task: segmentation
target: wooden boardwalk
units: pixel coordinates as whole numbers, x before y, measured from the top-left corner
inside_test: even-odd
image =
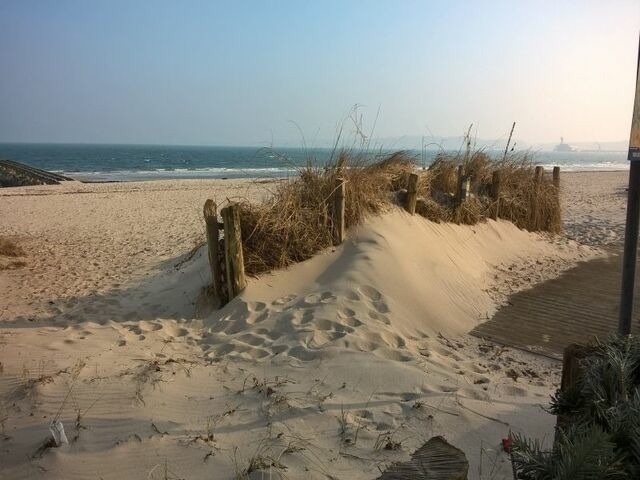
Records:
[[[510,303],[500,308],[493,318],[475,328],[471,333],[476,336],[499,343],[561,359],[564,348],[569,344],[585,342],[596,336],[604,338],[617,330],[618,313],[621,277],[621,254],[617,253],[610,257],[582,263],[557,278],[540,284],[529,290],[518,293],[509,298]],[[637,333],[640,319],[640,271],[636,278],[636,302],[633,319],[633,331]]]

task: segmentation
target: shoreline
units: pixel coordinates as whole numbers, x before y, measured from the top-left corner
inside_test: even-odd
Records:
[[[283,176],[238,176],[222,177],[204,176],[182,177],[169,177],[147,178],[140,179],[138,178],[109,180],[110,179],[100,180],[95,180],[81,179],[70,177],[72,181],[84,184],[98,184],[121,183],[141,183],[163,181],[206,181],[210,180],[229,181],[278,181],[296,177],[296,174]],[[628,169],[608,169],[570,170],[561,168],[561,174],[599,174],[628,172]],[[554,166],[550,165],[542,165],[545,169],[545,173],[549,174]],[[66,175],[71,175],[67,172],[54,172]],[[3,187],[5,188],[19,188],[11,185],[11,187]],[[33,185],[35,188],[39,185]],[[0,192],[4,189],[0,188]],[[421,170],[421,167],[416,169]]]

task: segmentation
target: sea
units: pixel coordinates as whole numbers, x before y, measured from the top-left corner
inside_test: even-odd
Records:
[[[42,169],[62,174],[81,181],[95,182],[116,181],[141,181],[166,179],[227,178],[277,178],[295,176],[299,168],[310,163],[321,166],[331,160],[334,150],[327,148],[272,148],[250,147],[134,145],[52,144],[6,144],[0,144],[0,159],[9,159]],[[535,163],[546,167],[559,166],[565,171],[585,171],[628,170],[627,152],[586,151],[560,152],[531,150],[527,152]],[[420,166],[428,167],[440,151],[421,151],[410,151]],[[367,153],[367,158],[374,160],[383,152],[377,151]],[[502,152],[495,151],[496,157],[502,157]]]

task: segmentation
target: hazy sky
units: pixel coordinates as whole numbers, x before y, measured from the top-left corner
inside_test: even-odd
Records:
[[[518,121],[516,136],[531,142],[556,142],[562,134],[567,142],[628,140],[633,101],[640,20],[640,0],[566,1],[326,1],[125,1],[1,0],[0,5],[0,141],[204,144],[248,145],[301,143],[300,127],[310,145],[334,136],[336,126],[354,104],[361,104],[365,125],[370,126],[381,109],[375,132],[378,137],[431,134],[438,136],[459,135],[472,122],[482,138],[506,137],[512,121]]]

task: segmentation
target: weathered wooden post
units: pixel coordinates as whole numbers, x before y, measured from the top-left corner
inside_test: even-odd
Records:
[[[417,197],[418,185],[418,180],[419,178],[417,174],[411,173],[408,178],[406,202],[405,207],[406,211],[412,215],[415,213]]]
[[[460,201],[463,202],[467,201],[470,195],[470,176],[469,178],[468,176],[463,178],[460,196]]]
[[[494,203],[494,208],[491,213],[491,219],[497,220],[499,213],[500,200],[501,178],[501,174],[499,170],[495,170],[492,175],[491,193],[491,197]]]
[[[553,184],[558,191],[560,188],[560,167],[558,166],[554,166],[553,171]]]
[[[537,166],[535,167],[534,180],[535,184],[537,185],[541,184],[543,179],[544,173],[544,168],[541,166]]]
[[[207,199],[204,205],[204,217],[206,225],[206,233],[208,249],[208,256],[212,279],[213,290],[215,297],[224,302],[222,291],[222,281],[220,269],[220,265],[218,259],[219,233],[219,226],[217,212],[217,207],[215,203],[212,199]]]
[[[464,175],[463,176],[464,170],[464,169],[463,165],[459,165],[457,168],[457,183],[455,195],[455,200],[460,201],[461,196],[462,186]]]
[[[335,186],[333,194],[332,225],[333,245],[339,245],[344,241],[345,235],[345,208],[346,186],[344,178],[340,176],[337,176],[335,182]]]
[[[457,183],[456,200],[459,204],[467,200],[470,192],[470,178],[464,175],[464,169],[463,165],[459,165],[457,172]]]
[[[228,296],[230,300],[240,293],[246,286],[247,283],[245,275],[241,235],[240,214],[239,204],[232,203],[221,210],[221,215],[223,220],[224,230],[225,261],[227,282]]]
[[[582,360],[592,354],[594,349],[591,345],[571,344],[563,350],[563,363],[560,390],[564,392],[570,388],[579,381],[583,374],[583,370],[581,364]],[[564,415],[558,415],[556,421],[556,435],[559,428],[563,429],[569,426],[569,419]],[[558,437],[557,434],[554,441],[557,441]]]
[[[531,228],[535,231],[539,230],[540,224],[539,226],[540,220],[538,209],[539,194],[540,186],[542,183],[544,175],[544,168],[541,166],[536,166],[534,174],[534,186],[532,194],[531,205],[532,212],[531,213],[532,223]]]

